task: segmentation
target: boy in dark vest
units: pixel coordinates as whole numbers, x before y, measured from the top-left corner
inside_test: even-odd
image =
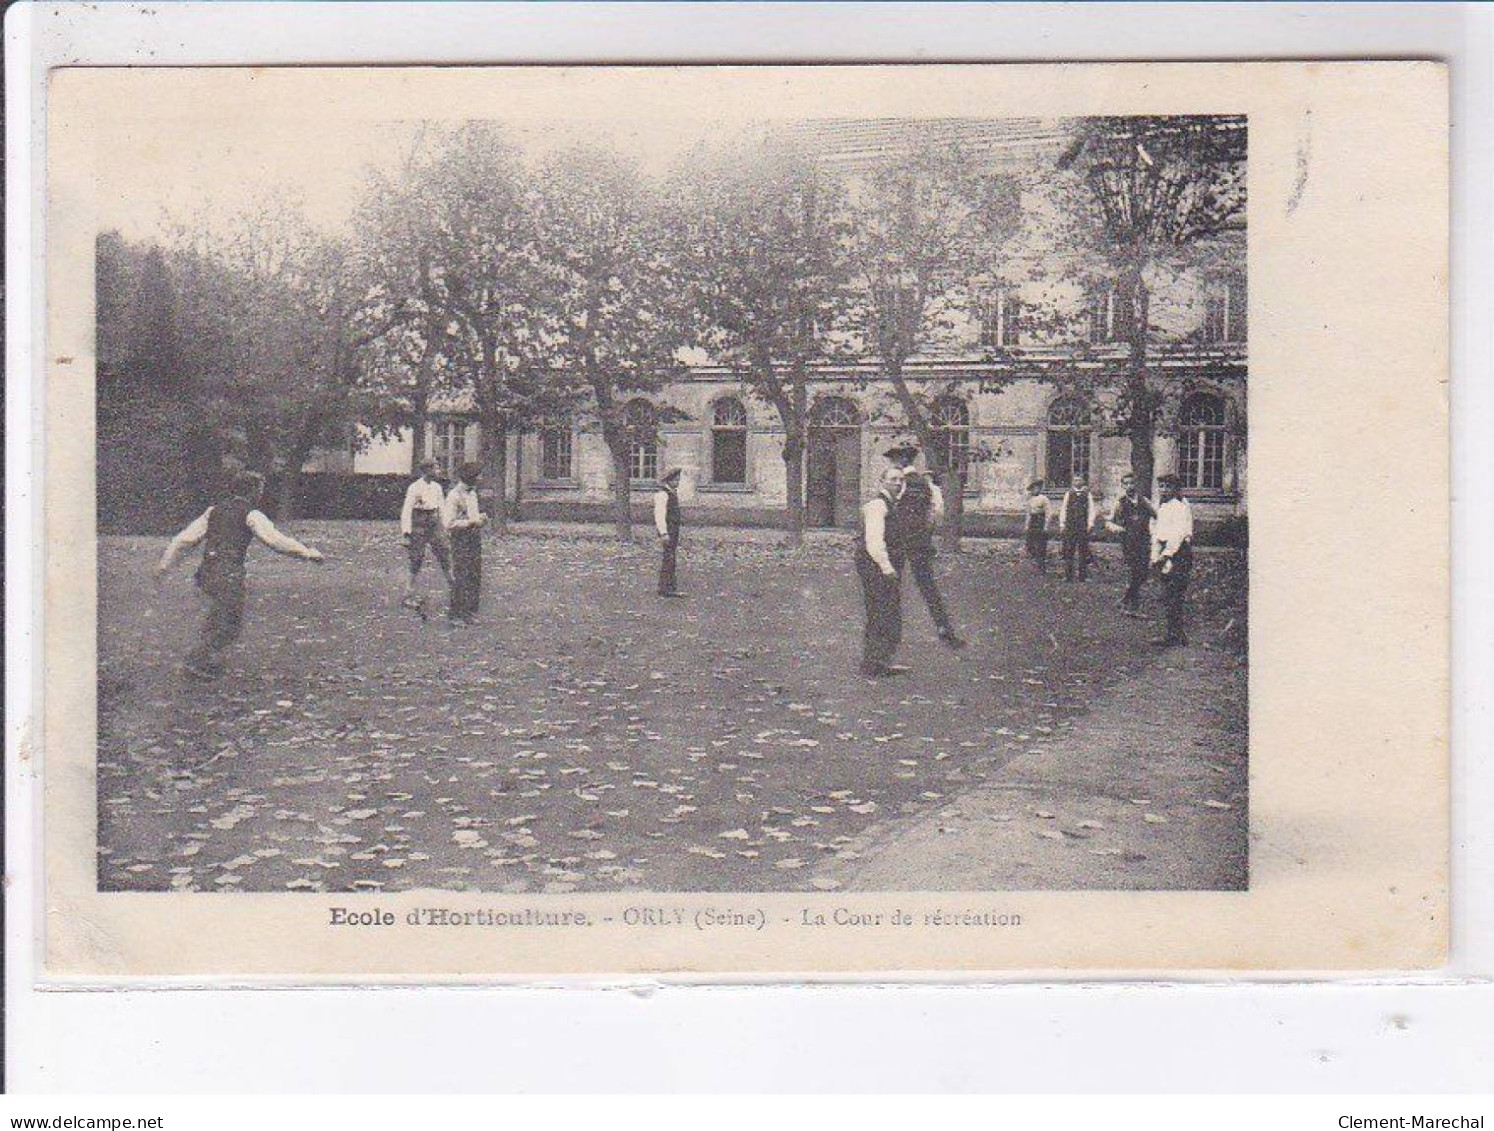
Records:
[[[904,473],[901,468],[891,467],[883,473],[878,494],[862,506],[862,532],[856,543],[854,557],[865,605],[865,622],[861,674],[871,678],[904,673],[908,668],[890,662],[901,640],[901,575],[887,543],[888,522],[903,488]]]
[[[681,513],[678,495],[678,487],[683,470],[677,467],[669,469],[661,478],[659,488],[654,497],[654,520],[661,547],[661,559],[657,593],[662,597],[677,598],[683,596],[677,590],[677,557],[681,528]]]
[[[906,561],[937,629],[938,637],[955,651],[966,646],[966,641],[955,632],[937,584],[933,564],[936,553],[933,534],[943,510],[942,494],[928,473],[905,468],[902,493],[893,508],[889,526],[888,541],[894,563],[901,572],[901,562]]]
[[[210,602],[199,645],[189,653],[184,666],[185,674],[198,679],[216,679],[223,671],[222,654],[242,633],[245,598],[245,565],[248,546],[256,539],[276,552],[320,564],[323,554],[280,532],[257,507],[265,483],[262,476],[251,472],[238,473],[227,496],[209,508],[172,540],[156,568],[157,583],[188,548],[203,544],[203,559],[195,574],[195,582]]]
[[[1099,516],[1098,506],[1090,492],[1084,476],[1075,475],[1070,490],[1066,492],[1060,507],[1059,524],[1066,581],[1074,581],[1075,564],[1077,560],[1079,582],[1086,582],[1090,557],[1089,540],[1090,532]]]
[[[1120,535],[1123,555],[1128,571],[1128,584],[1120,603],[1121,611],[1128,616],[1139,616],[1140,595],[1150,569],[1151,523],[1157,512],[1150,502],[1139,494],[1134,473],[1126,472],[1121,478],[1122,494],[1106,524],[1109,530]]]

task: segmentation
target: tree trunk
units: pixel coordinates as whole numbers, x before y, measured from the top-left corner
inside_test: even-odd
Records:
[[[1128,294],[1131,323],[1126,329],[1129,352],[1126,386],[1130,405],[1126,431],[1131,443],[1131,467],[1137,481],[1138,492],[1144,498],[1152,495],[1155,465],[1154,450],[1154,429],[1157,413],[1156,396],[1149,383],[1147,365],[1147,343],[1149,316],[1148,296],[1142,281],[1142,270],[1139,262],[1125,271],[1122,282]]]
[[[950,553],[962,553],[963,518],[964,510],[964,490],[967,472],[952,470],[946,474],[943,490],[945,501],[945,515],[941,530],[943,547]]]
[[[626,445],[609,445],[613,461],[613,497],[614,525],[617,537],[621,542],[632,542],[631,492],[629,454]]]
[[[294,519],[296,515],[296,506],[302,469],[311,453],[311,445],[298,444],[296,449],[290,455],[279,476],[276,504],[276,519],[282,522]]]
[[[419,474],[421,463],[425,457],[425,437],[427,421],[427,408],[425,396],[421,395],[415,398],[412,410],[412,418],[411,431],[412,437],[410,471],[412,477]]]
[[[491,533],[500,537],[507,533],[507,422],[500,416],[484,419],[483,427],[484,478],[488,481],[493,492],[493,506],[488,526]]]
[[[523,463],[525,433],[521,427],[516,434],[515,461],[515,486],[513,504],[512,518],[515,523],[522,521]]]
[[[805,526],[804,499],[804,464],[805,446],[802,427],[789,424],[783,450],[786,479],[786,533],[785,544],[791,547],[803,546]]]

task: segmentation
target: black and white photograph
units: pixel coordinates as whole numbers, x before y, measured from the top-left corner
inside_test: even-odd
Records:
[[[97,140],[98,177],[143,165],[95,202],[97,625],[96,882],[99,892],[366,893],[1237,891],[1248,888],[1248,118],[1247,114],[816,118],[566,117],[351,118],[335,132],[258,124],[185,133],[173,119]]]

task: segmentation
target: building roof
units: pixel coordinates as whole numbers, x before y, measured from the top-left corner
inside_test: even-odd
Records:
[[[992,119],[942,118],[938,119],[828,119],[797,122],[784,126],[783,132],[825,163],[840,168],[862,168],[904,155],[915,146],[929,143],[957,145],[968,155],[985,158],[996,164],[1026,160],[1044,153],[1059,154],[1068,140],[1067,126],[1061,121],[1029,118]]]

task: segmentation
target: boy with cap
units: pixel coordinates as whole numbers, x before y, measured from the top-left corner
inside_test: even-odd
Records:
[[[1176,475],[1168,474],[1158,478],[1163,498],[1153,525],[1151,559],[1160,575],[1165,616],[1165,634],[1152,642],[1159,646],[1187,645],[1188,641],[1183,625],[1183,610],[1184,598],[1191,573],[1192,557],[1193,518],[1190,505],[1181,495],[1180,481]]]
[[[444,492],[436,476],[439,464],[433,459],[427,458],[420,463],[422,475],[408,486],[401,514],[401,534],[408,553],[409,569],[403,606],[407,608],[422,609],[421,601],[416,592],[417,581],[428,545],[450,586],[452,579],[442,515]]]
[[[888,450],[884,456],[903,472],[903,489],[888,519],[887,540],[894,563],[900,574],[903,562],[907,563],[941,640],[953,650],[966,647],[966,642],[954,629],[938,586],[933,566],[936,553],[933,537],[938,521],[943,517],[945,506],[941,488],[929,472],[916,470],[913,466],[919,451],[915,444],[905,443]]]
[[[1084,475],[1074,475],[1070,489],[1066,492],[1060,508],[1059,525],[1066,581],[1073,581],[1076,557],[1078,562],[1078,578],[1080,582],[1086,581],[1090,557],[1089,540],[1090,532],[1099,516],[1099,507],[1089,490]]]
[[[1106,524],[1108,530],[1120,535],[1123,555],[1128,571],[1128,585],[1121,599],[1120,606],[1123,613],[1130,616],[1139,616],[1140,594],[1149,572],[1151,533],[1151,522],[1157,512],[1150,502],[1139,494],[1134,473],[1126,472],[1121,478],[1122,494]]]
[[[665,472],[659,481],[659,488],[654,495],[654,522],[661,546],[661,561],[658,582],[658,596],[676,598],[683,596],[677,589],[677,557],[681,528],[681,513],[678,495],[678,487],[682,474],[682,468],[674,467]]]
[[[486,518],[481,514],[477,489],[481,468],[476,462],[466,462],[460,469],[458,482],[446,496],[443,505],[442,521],[451,541],[452,576],[449,617],[454,623],[470,624],[478,611],[481,580],[481,530]]]
[[[209,611],[203,625],[201,642],[187,656],[183,672],[194,678],[210,680],[220,677],[223,669],[222,654],[242,632],[245,598],[245,565],[248,546],[256,539],[276,552],[320,564],[323,554],[280,532],[257,507],[263,489],[264,477],[254,472],[240,472],[226,495],[174,537],[156,567],[155,578],[158,583],[186,549],[203,543],[205,554],[195,574],[195,583],[209,600]]]

